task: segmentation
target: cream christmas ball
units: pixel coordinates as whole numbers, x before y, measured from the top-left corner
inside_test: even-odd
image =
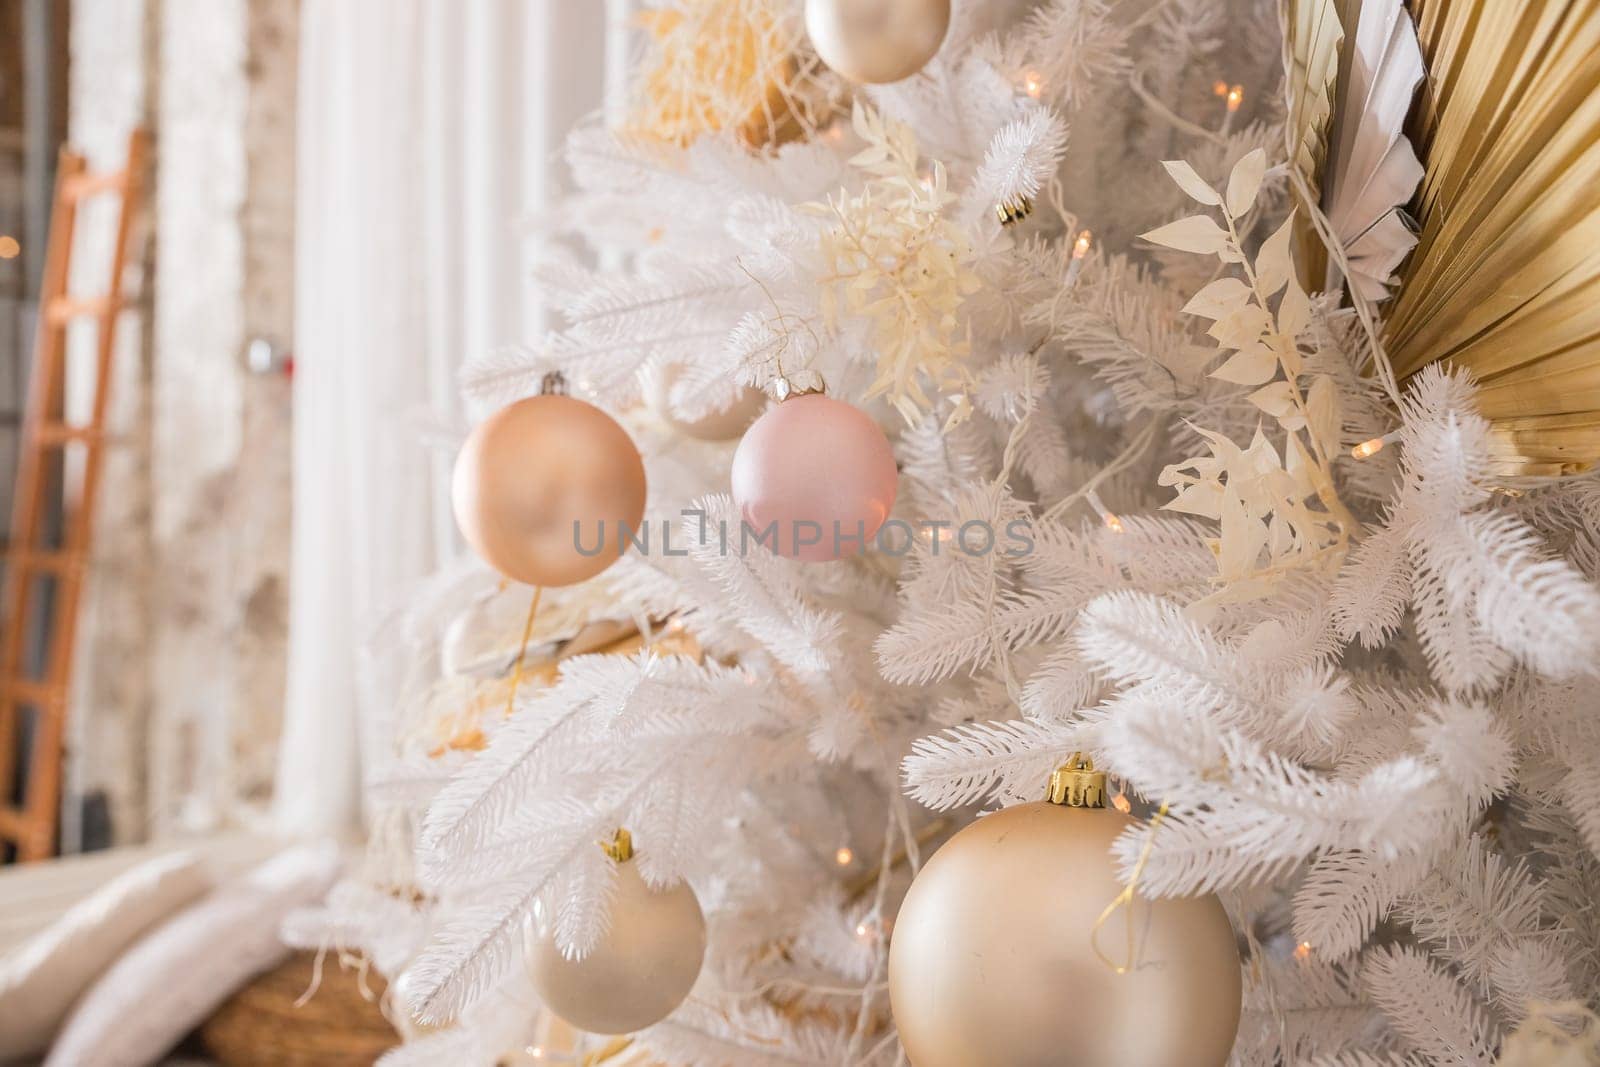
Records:
[[[893,925],[889,966],[890,1000],[901,1040],[913,1067],[1113,1065],[1120,1067],[1223,1067],[1234,1043],[1241,1007],[1240,958],[1228,918],[1215,896],[1148,901],[1139,897],[1107,918],[1098,941],[1109,957],[1126,954],[1126,923],[1133,922],[1136,949],[1133,968],[1122,975],[1097,956],[1089,942],[1097,920],[1122,889],[1110,852],[1111,842],[1131,821],[1117,812],[1039,802],[1012,807],[979,819],[943,845],[916,876]]]
[[[951,0],[807,0],[805,10],[807,32],[818,55],[829,68],[858,83],[887,83],[899,81],[919,72],[941,47],[951,19]]]
[[[619,863],[610,929],[597,947],[579,960],[566,959],[552,936],[530,923],[525,932],[529,974],[544,1004],[558,1017],[579,1029],[598,1034],[628,1034],[663,1020],[683,1002],[698,978],[706,947],[706,925],[694,892],[684,883],[663,891],[649,887],[632,861]]]

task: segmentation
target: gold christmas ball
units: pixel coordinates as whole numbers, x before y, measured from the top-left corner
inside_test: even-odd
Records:
[[[544,1004],[559,1018],[584,1031],[601,1034],[628,1034],[663,1020],[684,1001],[699,976],[706,945],[706,927],[697,899],[686,883],[663,891],[650,888],[632,861],[619,863],[610,930],[595,949],[579,960],[566,959],[548,932],[541,933],[531,922],[525,932],[529,973]]]
[[[941,48],[951,17],[951,0],[805,0],[806,27],[815,51],[827,66],[852,81],[879,84],[899,81],[918,72]]]
[[[723,441],[739,438],[766,406],[766,395],[759,390],[749,387],[741,387],[736,399],[729,407],[693,420],[680,418],[671,410],[670,395],[672,389],[681,376],[682,366],[674,364],[661,368],[655,375],[650,393],[651,407],[660,418],[679,433],[698,440],[709,441]]]
[[[893,926],[889,965],[890,1001],[901,1039],[913,1067],[970,1067],[979,1063],[1027,1067],[1102,1064],[1124,1067],[1222,1067],[1233,1046],[1241,1008],[1240,957],[1228,918],[1215,896],[1150,901],[1138,897],[1103,923],[1097,944],[1113,961],[1125,963],[1127,922],[1133,921],[1136,951],[1133,970],[1120,975],[1091,948],[1091,933],[1102,912],[1122,890],[1110,853],[1111,842],[1131,821],[1117,812],[1039,802],[1016,806],[979,819],[941,847],[916,877]]]
[[[567,586],[595,576],[615,561],[629,542],[621,527],[635,533],[640,527],[646,496],[645,472],[640,454],[625,430],[609,415],[587,402],[562,395],[540,395],[512,403],[482,422],[467,439],[455,463],[452,485],[452,507],[463,536],[488,564],[511,579],[538,586]]]

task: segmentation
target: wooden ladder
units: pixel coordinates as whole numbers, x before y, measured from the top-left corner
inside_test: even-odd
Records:
[[[142,130],[130,136],[125,167],[113,172],[89,172],[84,157],[64,148],[60,156],[40,296],[34,356],[17,464],[10,539],[6,549],[4,583],[0,590],[0,817],[0,851],[8,841],[22,863],[53,855],[58,831],[65,723],[68,710],[80,597],[88,561],[102,463],[116,321],[123,304],[123,277],[133,219],[139,205],[146,147]],[[88,298],[70,295],[75,224],[81,203],[101,194],[118,198],[118,214],[106,293]],[[93,393],[88,423],[68,424],[64,412],[68,324],[78,319],[93,319],[96,329]],[[66,459],[71,445],[81,448],[76,487],[68,484]],[[51,493],[60,502],[60,537],[53,536]],[[25,762],[21,802],[15,805],[18,771]],[[38,635],[43,647],[30,650],[30,635]],[[29,744],[23,746],[23,723],[30,725]]]

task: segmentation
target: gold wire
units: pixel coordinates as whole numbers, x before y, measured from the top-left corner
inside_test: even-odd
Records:
[[[1151,854],[1155,834],[1169,811],[1168,802],[1163,802],[1151,820],[1146,839],[1129,881],[1121,892],[1102,912],[1093,925],[1091,933],[1091,947],[1099,959],[1119,975],[1127,974],[1133,969],[1135,961],[1135,937],[1132,904],[1138,883]],[[1128,905],[1129,911],[1127,919],[1127,963],[1123,966],[1116,963],[1099,947],[1098,940],[1102,927],[1117,910]]]
[[[582,1061],[584,1067],[589,1067],[613,1059],[629,1049],[634,1043],[632,1038],[618,1037],[613,1039],[601,1048],[585,1055]]]
[[[517,658],[515,662],[506,703],[505,715],[509,717],[514,712],[514,701],[523,673],[526,650],[530,642],[533,626],[542,595],[542,587],[535,587],[523,630]]]

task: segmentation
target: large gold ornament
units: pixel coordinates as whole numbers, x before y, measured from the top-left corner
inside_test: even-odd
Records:
[[[806,0],[806,28],[817,54],[828,67],[855,82],[884,83],[899,81],[919,72],[940,49],[950,22],[951,0]]]
[[[452,507],[463,536],[488,564],[507,577],[536,586],[566,586],[597,575],[617,559],[626,546],[626,536],[639,530],[646,497],[645,472],[640,454],[625,430],[605,412],[583,401],[554,393],[519,400],[484,420],[468,438],[456,460],[452,484]]]
[[[578,961],[565,958],[551,935],[530,922],[526,932],[527,963],[531,978],[544,1004],[558,1017],[582,1030],[602,1034],[627,1034],[663,1020],[684,1001],[699,975],[706,946],[706,924],[694,893],[685,883],[666,890],[651,889],[632,861],[632,844],[626,831],[620,831],[607,849],[618,866],[610,929],[595,949]]]
[[[913,1067],[969,1067],[982,1063],[1012,1067],[1058,1067],[1069,1064],[1114,1064],[1123,1067],[1221,1067],[1233,1047],[1241,1009],[1241,962],[1228,918],[1215,896],[1149,901],[1137,897],[1102,922],[1102,915],[1123,890],[1111,861],[1110,845],[1131,820],[1104,807],[1104,776],[1089,769],[1057,772],[1050,801],[1019,805],[979,819],[942,846],[916,877],[893,927],[889,964],[890,998],[900,1037]],[[1121,946],[1126,923],[1132,923],[1135,950],[1131,968],[1121,974],[1098,955],[1092,939],[1098,926],[1106,946]]]

